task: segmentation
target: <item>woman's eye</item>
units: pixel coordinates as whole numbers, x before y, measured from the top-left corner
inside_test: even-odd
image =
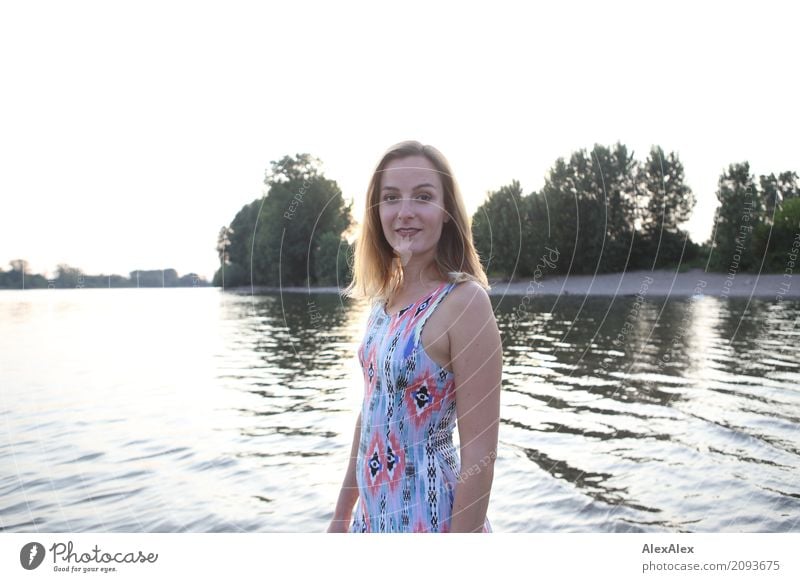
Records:
[[[422,193],[416,196],[426,202],[432,200],[432,195],[429,193]],[[388,202],[394,202],[397,196],[392,194],[388,194],[383,197],[383,201]]]

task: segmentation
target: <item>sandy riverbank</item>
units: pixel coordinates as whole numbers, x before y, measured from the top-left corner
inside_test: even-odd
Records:
[[[800,272],[791,275],[738,273],[733,276],[723,273],[707,273],[699,268],[682,273],[671,271],[632,271],[625,273],[618,273],[591,275],[555,276],[533,280],[520,280],[513,282],[492,281],[491,295],[573,295],[577,296],[592,295],[604,296],[613,295],[632,295],[688,297],[700,293],[707,296],[724,297],[758,297],[764,299],[800,299]],[[285,287],[281,289],[260,287],[254,292],[310,292],[307,287]],[[316,293],[338,293],[339,289],[335,287],[317,287],[310,290]],[[250,287],[230,290],[241,293],[250,293]]]
[[[800,299],[800,272],[795,275],[738,273],[733,276],[725,273],[707,273],[699,268],[682,273],[671,271],[633,271],[622,273],[570,276],[555,276],[540,280],[522,281],[511,283],[497,283],[493,285],[492,293],[544,295],[634,295],[687,297],[697,294],[719,297],[757,297],[765,299]]]

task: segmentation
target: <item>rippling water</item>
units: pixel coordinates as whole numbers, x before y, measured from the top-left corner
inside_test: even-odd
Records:
[[[344,475],[363,386],[356,355],[367,313],[364,302],[344,302],[335,294],[248,295],[199,289],[97,289],[0,292],[0,530],[22,532],[325,531]],[[535,297],[520,320],[521,296],[493,297],[504,341],[504,375],[500,445],[489,512],[494,531],[569,532],[787,532],[800,530],[800,303],[712,298],[670,299],[623,297]]]

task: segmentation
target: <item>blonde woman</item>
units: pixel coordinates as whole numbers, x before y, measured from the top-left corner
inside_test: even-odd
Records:
[[[498,437],[502,360],[500,334],[487,291],[489,286],[472,241],[470,222],[458,187],[446,159],[436,148],[410,140],[391,147],[378,163],[369,186],[361,233],[356,245],[353,283],[343,292],[346,296],[370,298],[371,306],[366,332],[358,353],[365,384],[363,406],[356,422],[349,463],[328,532],[492,532],[487,515]],[[452,436],[457,421],[460,448],[456,452]]]

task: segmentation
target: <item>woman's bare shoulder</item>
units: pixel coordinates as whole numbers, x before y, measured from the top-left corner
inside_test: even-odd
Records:
[[[472,280],[468,280],[456,284],[450,292],[451,297],[449,307],[456,312],[463,312],[468,310],[472,313],[477,311],[478,313],[485,312],[493,313],[493,311],[488,293],[485,288],[477,282]]]

